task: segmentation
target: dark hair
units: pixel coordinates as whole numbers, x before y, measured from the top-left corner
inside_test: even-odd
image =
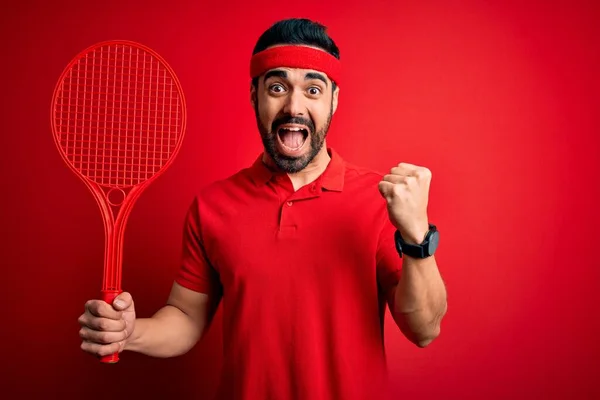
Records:
[[[293,18],[279,21],[274,24],[259,37],[252,54],[255,54],[266,49],[271,46],[281,44],[294,44],[315,46],[320,48],[332,55],[336,58],[340,59],[339,49],[333,40],[328,36],[326,27],[320,23],[302,18]],[[252,84],[256,87],[258,83],[258,78],[252,78]],[[335,83],[333,83],[333,89],[335,89]]]

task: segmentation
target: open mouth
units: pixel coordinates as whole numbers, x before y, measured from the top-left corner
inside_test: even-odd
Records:
[[[278,142],[286,152],[297,152],[301,150],[304,146],[307,141],[309,135],[309,131],[307,127],[302,125],[292,125],[286,124],[279,127],[277,131]]]

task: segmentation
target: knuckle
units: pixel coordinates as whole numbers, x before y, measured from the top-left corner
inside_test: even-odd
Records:
[[[96,348],[94,344],[86,341],[83,341],[81,344],[80,348],[84,351],[91,354],[97,354],[97,352]]]
[[[100,332],[98,335],[99,342],[104,343],[110,343],[110,334],[107,332]]]
[[[119,348],[119,344],[117,343],[113,343],[113,344],[102,346],[104,353],[103,355],[105,356],[118,352]]]
[[[98,330],[102,331],[106,331],[110,328],[109,326],[109,322],[107,319],[103,318],[99,318],[96,323]]]
[[[94,315],[99,315],[99,313],[101,310],[100,306],[97,301],[93,301],[88,308],[89,312],[89,314]]]
[[[110,353],[107,348],[107,346],[100,346],[96,352],[97,355],[102,357],[110,354]]]
[[[115,346],[113,345],[105,345],[107,346],[102,346],[103,356],[107,356],[116,352]]]
[[[107,312],[107,308],[105,304],[106,303],[97,303],[95,311],[97,316],[105,316]]]
[[[432,174],[431,170],[425,167],[422,167],[419,171],[420,177],[423,178],[431,178]]]
[[[401,176],[399,180],[399,182],[400,186],[405,185],[409,182],[409,178],[411,177],[405,176]]]
[[[97,309],[97,301],[93,300],[89,300],[86,302],[86,306],[85,308],[90,311],[95,311],[93,310]]]

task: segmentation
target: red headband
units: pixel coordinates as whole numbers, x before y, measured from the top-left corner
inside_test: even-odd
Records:
[[[250,71],[251,78],[257,77],[263,74],[268,70],[280,67],[310,69],[323,72],[333,81],[339,86],[341,71],[341,65],[339,60],[325,51],[302,45],[286,45],[273,47],[260,52],[252,56],[251,60]]]

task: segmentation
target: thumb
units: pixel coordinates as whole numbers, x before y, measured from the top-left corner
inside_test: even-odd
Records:
[[[133,300],[131,294],[127,292],[123,292],[117,296],[113,302],[113,308],[114,308],[119,311],[123,311],[132,306],[133,302]]]

